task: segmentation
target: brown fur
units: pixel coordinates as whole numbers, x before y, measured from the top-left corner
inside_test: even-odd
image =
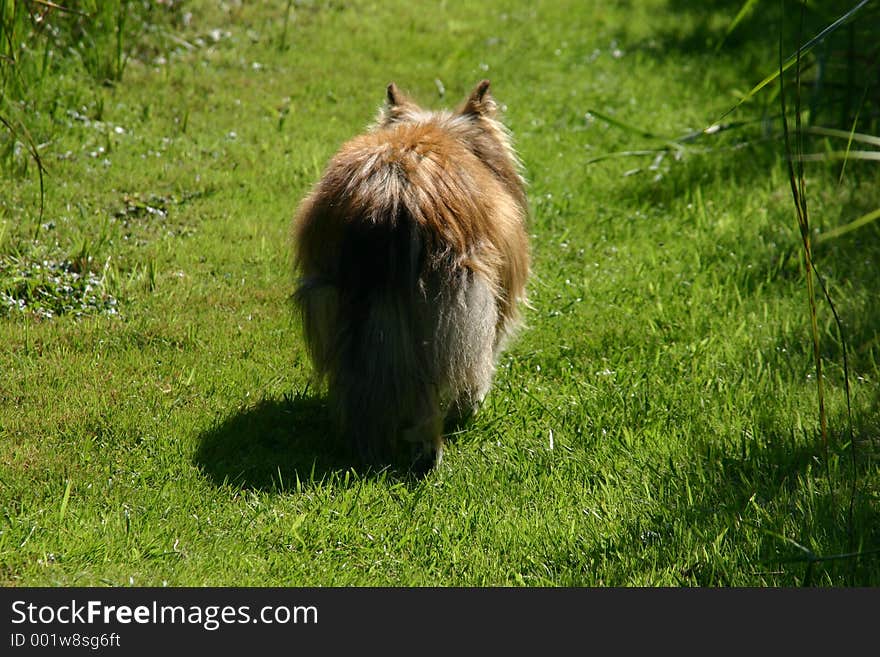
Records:
[[[484,80],[455,112],[424,111],[391,84],[377,122],[369,131],[348,141],[331,160],[321,180],[299,206],[293,225],[296,265],[301,276],[296,298],[302,311],[307,344],[317,372],[326,379],[341,427],[370,462],[389,462],[395,458],[400,440],[417,445],[422,459],[440,457],[443,421],[466,416],[480,404],[490,385],[498,353],[519,322],[519,306],[524,300],[530,259],[526,232],[527,202],[519,163],[506,130],[496,117],[497,107]]]

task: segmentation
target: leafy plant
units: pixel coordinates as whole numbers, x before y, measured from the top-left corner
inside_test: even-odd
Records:
[[[88,254],[74,260],[41,259],[20,255],[16,256],[0,256],[0,316],[15,312],[23,312],[44,319],[49,319],[63,315],[72,315],[78,317],[88,314],[118,314],[117,300],[107,289],[106,272],[91,270],[96,265]]]

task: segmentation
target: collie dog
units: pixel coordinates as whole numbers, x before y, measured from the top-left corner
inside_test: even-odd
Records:
[[[387,100],[369,131],[346,142],[330,161],[322,177],[300,205],[293,221],[294,260],[299,277],[295,300],[301,312],[307,348],[317,373],[325,381],[341,434],[351,439],[363,459],[371,464],[400,464],[405,457],[413,470],[428,470],[441,459],[444,431],[468,418],[479,406],[491,386],[498,356],[520,323],[530,259],[526,226],[528,210],[524,179],[508,130],[497,118],[498,108],[484,79],[456,111],[428,111],[418,106],[392,83],[387,88]]]

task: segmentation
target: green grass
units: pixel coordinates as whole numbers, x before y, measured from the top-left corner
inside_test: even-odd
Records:
[[[693,11],[677,0],[616,3],[555,1],[427,4],[402,2],[184,3],[179,19],[118,65],[122,80],[108,87],[81,65],[60,66],[49,76],[28,120],[46,170],[45,210],[39,217],[39,181],[26,150],[11,148],[0,191],[0,293],[0,325],[0,583],[7,585],[424,585],[705,586],[880,585],[880,475],[877,464],[880,423],[880,318],[876,306],[880,231],[874,222],[816,247],[815,257],[844,322],[850,357],[855,459],[850,448],[838,334],[827,306],[819,307],[831,443],[826,454],[819,434],[814,367],[798,233],[777,126],[755,126],[700,139],[679,158],[593,158],[654,143],[597,116],[673,138],[710,125],[775,66],[778,35],[759,17],[746,18],[716,51],[741,3]],[[528,171],[534,262],[527,327],[500,363],[497,381],[482,412],[453,440],[441,467],[420,481],[359,470],[346,447],[333,440],[322,393],[314,388],[290,294],[294,286],[286,232],[295,207],[337,147],[371,121],[391,79],[430,106],[453,106],[482,77],[490,77]],[[828,231],[880,206],[876,165],[850,161],[842,184],[834,165],[809,162],[807,188],[813,226]],[[46,261],[90,281],[96,304],[83,292],[67,305],[43,279]],[[737,111],[741,119],[777,114],[775,101],[760,96]]]

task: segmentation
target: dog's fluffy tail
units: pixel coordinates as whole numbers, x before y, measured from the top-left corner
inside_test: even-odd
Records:
[[[426,268],[426,238],[420,225],[404,214],[383,222],[348,222],[339,239],[333,277],[304,276],[296,296],[303,315],[306,340],[318,372],[326,379],[342,432],[350,437],[365,461],[386,464],[399,455],[410,458],[409,466],[431,466],[441,455],[443,425],[447,415],[458,417],[467,415],[486,393],[493,377],[497,316],[496,302],[491,285],[478,274],[455,264],[453,258],[441,259]],[[411,450],[394,448],[397,440],[410,444]]]

